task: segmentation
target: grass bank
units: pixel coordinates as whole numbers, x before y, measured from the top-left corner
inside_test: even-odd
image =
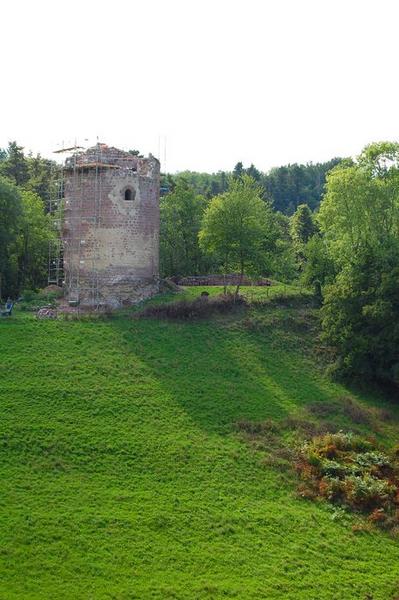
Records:
[[[374,394],[356,394],[327,379],[317,364],[321,350],[317,338],[317,311],[295,300],[297,290],[276,287],[268,291],[263,288],[243,290],[263,303],[230,315],[192,322],[177,322],[133,318],[128,310],[107,321],[37,321],[32,315],[16,311],[14,319],[0,321],[2,357],[0,367],[1,510],[0,597],[6,600],[60,599],[228,598],[386,600],[398,594],[399,542],[384,533],[355,532],[328,504],[308,502],[297,497],[290,478],[265,462],[264,453],[255,451],[235,428],[237,421],[283,420],[290,417],[305,418],[308,404],[331,402],[349,394],[366,407],[388,408],[392,416],[376,433],[389,443],[397,437],[398,410]],[[337,413],[328,417],[337,424],[370,432],[370,424],[354,424],[348,415]],[[195,297],[203,289],[190,287],[182,296]],[[288,301],[272,300],[283,291]],[[168,294],[154,302],[170,301]]]

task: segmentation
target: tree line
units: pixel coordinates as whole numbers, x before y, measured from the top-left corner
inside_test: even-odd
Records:
[[[326,192],[314,220],[319,230],[303,247],[305,281],[316,286],[320,293],[321,311],[324,338],[336,352],[335,370],[349,377],[372,378],[387,384],[399,385],[399,143],[383,142],[367,146],[355,161],[348,160],[335,167],[327,176]]]
[[[338,159],[318,165],[291,165],[263,174],[252,165],[246,168],[239,162],[230,173],[207,174],[190,172],[162,176],[160,208],[160,262],[161,276],[206,274],[214,272],[237,272],[243,275],[265,275],[283,281],[299,280],[314,289],[315,299],[321,307],[323,337],[335,354],[335,371],[349,377],[371,378],[398,386],[399,377],[399,145],[391,142],[368,145],[356,160]],[[24,289],[45,286],[47,279],[48,245],[54,235],[48,212],[52,183],[58,168],[56,164],[39,156],[26,155],[15,141],[0,152],[0,297],[17,296]]]
[[[204,273],[214,270],[273,276],[281,280],[299,280],[313,288],[316,302],[320,305],[323,337],[335,355],[334,370],[341,375],[399,385],[399,143],[384,142],[368,145],[356,160],[339,160],[327,174],[324,195],[313,212],[308,203],[299,204],[290,217],[275,209],[275,203],[266,198],[260,178],[253,171],[251,176],[240,164],[224,182],[225,190],[210,198],[198,192],[196,178],[180,175],[174,183],[174,189],[161,199],[161,267],[165,275]]]
[[[274,209],[286,215],[291,216],[300,204],[307,204],[312,211],[317,209],[324,191],[326,175],[332,168],[341,162],[341,158],[334,158],[327,162],[321,163],[294,164],[273,168],[267,173],[263,173],[252,164],[246,169],[242,162],[237,163],[232,171],[219,171],[213,174],[190,171],[184,171],[175,175],[169,174],[162,175],[161,190],[163,194],[173,191],[178,182],[182,179],[192,187],[196,193],[208,199],[216,195],[226,192],[228,187],[228,183],[231,178],[239,178],[245,175],[252,177],[259,185],[262,197],[270,201]]]
[[[23,148],[14,141],[9,143],[7,149],[0,149],[0,298],[9,296],[16,297],[23,290],[45,286],[47,280],[48,245],[54,235],[48,214],[50,191],[55,163],[38,155],[24,155]]]

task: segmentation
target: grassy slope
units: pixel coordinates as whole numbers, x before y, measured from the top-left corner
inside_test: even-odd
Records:
[[[12,320],[0,322],[2,361],[0,366],[1,492],[0,507],[1,568],[0,599],[92,599],[175,598],[362,599],[371,593],[373,600],[392,598],[398,577],[399,543],[382,533],[354,535],[349,525],[333,520],[331,508],[297,499],[289,485],[239,438],[232,425],[238,419],[280,418],[315,400],[329,400],[346,391],[325,379],[313,365],[301,327],[307,327],[300,314],[292,317],[289,309],[272,309],[263,317],[256,312],[195,323],[169,323],[120,317],[104,322],[39,322],[20,313]],[[390,424],[388,435],[395,435],[395,424]]]

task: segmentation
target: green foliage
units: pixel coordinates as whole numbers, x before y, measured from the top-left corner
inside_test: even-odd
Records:
[[[173,191],[175,185],[181,180],[183,180],[193,188],[196,195],[201,195],[208,199],[226,191],[228,187],[228,181],[231,174],[221,171],[212,174],[189,171],[184,171],[174,175],[164,175],[164,182],[169,189]]]
[[[245,298],[241,296],[236,296],[230,293],[212,297],[204,296],[200,296],[192,300],[182,299],[167,303],[157,303],[148,306],[134,316],[141,318],[146,317],[161,319],[182,320],[190,320],[208,318],[214,314],[227,314],[247,305]]]
[[[316,282],[319,282],[321,286],[332,282],[336,274],[336,269],[333,261],[329,253],[329,249],[323,236],[318,235],[314,235],[303,248],[304,263],[302,275],[303,280],[306,285],[315,285]]]
[[[137,156],[138,158],[142,158],[144,157],[143,154],[141,154],[139,150],[135,149],[131,149],[127,152],[133,156]]]
[[[25,185],[25,189],[38,195],[44,203],[45,209],[48,212],[51,195],[51,187],[56,179],[60,176],[60,169],[62,168],[53,161],[43,158],[39,154],[35,156],[28,156],[27,159],[29,179]]]
[[[291,282],[296,279],[298,274],[296,256],[290,233],[290,219],[285,215],[275,211],[274,216],[275,222],[278,233],[270,260],[270,271],[277,280],[285,282]]]
[[[18,261],[18,289],[44,286],[47,280],[47,270],[48,250],[49,242],[54,235],[51,226],[49,215],[45,214],[43,202],[39,196],[33,192],[27,191],[23,191],[21,195],[22,203],[22,217],[17,247]]]
[[[335,168],[328,177],[327,192],[321,206],[318,217],[328,259],[333,262],[336,277],[325,290],[325,304],[323,310],[323,322],[325,337],[336,348],[338,357],[337,368],[347,376],[360,375],[399,384],[399,274],[398,270],[399,254],[399,144],[381,143],[368,146],[355,164],[343,164]],[[313,271],[317,271],[317,266],[312,265]]]
[[[290,225],[290,232],[297,252],[300,252],[309,240],[317,231],[313,218],[312,213],[307,204],[303,204],[298,206],[296,211],[291,218]]]
[[[243,164],[242,162],[238,162],[235,166],[233,170],[232,177],[235,179],[240,179],[245,173],[244,169]]]
[[[306,496],[319,496],[333,502],[341,504],[354,510],[366,513],[371,521],[389,528],[397,527],[399,523],[399,512],[397,508],[397,500],[399,496],[399,463],[395,455],[390,456],[385,452],[376,448],[368,441],[352,435],[340,432],[316,437],[302,445],[298,453],[297,470],[302,478],[301,493]]]
[[[0,162],[0,174],[12,180],[17,185],[21,186],[27,183],[29,179],[29,171],[28,164],[23,152],[23,147],[17,145],[16,141],[10,142],[5,152],[5,157]]]
[[[292,216],[290,220],[290,232],[297,261],[298,270],[302,271],[306,262],[304,250],[309,240],[316,234],[317,230],[316,224],[314,222],[312,212],[306,204],[300,204],[296,211]]]
[[[268,173],[262,173],[252,164],[246,169],[241,161],[236,164],[232,172],[220,171],[212,174],[189,171],[185,171],[175,175],[167,174],[162,177],[161,187],[171,191],[178,180],[183,177],[194,189],[197,194],[204,195],[207,199],[225,192],[228,186],[228,181],[231,176],[236,179],[248,175],[260,184],[262,191],[262,197],[270,200],[275,210],[287,215],[292,215],[300,204],[307,204],[313,211],[318,207],[324,190],[324,186],[327,172],[342,161],[339,159],[333,159],[325,163],[309,164],[302,165],[294,164],[271,169]]]
[[[49,217],[45,215],[49,208],[50,190],[59,168],[55,163],[40,156],[24,155],[23,148],[15,142],[10,142],[7,149],[0,154],[0,210],[1,214],[0,231],[0,296],[17,296],[24,287],[36,288],[45,285],[47,278],[48,244],[53,235]]]
[[[46,281],[48,248],[48,242],[52,235],[48,219],[44,212],[44,206],[42,200],[35,194],[17,187],[8,180],[0,176],[0,272],[1,296],[5,297],[9,295],[14,297],[25,287],[39,287],[44,285]]]
[[[160,205],[160,267],[162,276],[179,276],[203,273],[209,266],[209,262],[204,257],[199,247],[198,238],[202,218],[206,205],[206,201],[204,197],[196,194],[193,189],[182,177],[177,183],[172,192],[161,198]]]
[[[46,306],[50,306],[54,308],[58,305],[56,302],[62,295],[62,290],[56,291],[49,291],[45,289],[38,291],[30,289],[22,290],[21,299],[18,304],[18,307],[23,311],[35,312],[39,309]]]
[[[307,204],[311,210],[315,210],[319,205],[324,189],[326,174],[335,166],[341,162],[340,158],[335,158],[325,163],[309,163],[305,165],[295,164],[274,168],[268,173],[263,176],[261,182],[265,190],[265,196],[271,199],[275,209],[288,215],[292,215],[300,204]]]
[[[259,187],[253,179],[245,175],[240,178],[231,180],[227,192],[212,199],[204,214],[202,228],[199,235],[200,245],[205,252],[216,256],[220,261],[226,274],[238,268],[240,274],[260,274],[267,269],[267,258],[274,246],[279,233],[272,210],[270,205],[261,199]]]
[[[34,157],[31,153],[26,157],[23,151],[23,147],[18,145],[15,141],[9,143],[7,149],[1,151],[0,156],[0,174],[14,182],[18,186],[33,192],[41,197],[48,211],[50,196],[50,188],[52,181],[59,171],[60,167],[54,161],[41,157],[39,153]]]
[[[0,298],[15,293],[17,285],[16,283],[17,273],[17,250],[19,230],[22,216],[22,203],[21,194],[15,184],[3,177],[0,177]]]
[[[326,287],[325,294],[325,302],[322,313],[325,338],[337,349],[337,370],[347,376],[370,377],[391,382],[399,385],[399,326],[398,322],[399,308],[399,248],[384,257],[384,248],[381,248],[382,252],[378,255],[371,251],[362,253],[336,277],[334,284]]]

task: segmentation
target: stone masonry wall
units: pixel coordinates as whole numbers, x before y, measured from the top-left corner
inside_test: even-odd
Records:
[[[85,306],[107,306],[116,307],[137,302],[157,292],[159,275],[159,162],[154,158],[140,159],[111,148],[113,154],[102,151],[101,156],[84,154],[79,161],[79,156],[74,167],[66,171],[64,194],[64,264],[67,297],[69,301]],[[132,199],[126,201],[124,192],[129,188]],[[95,159],[99,165],[112,164],[116,167],[92,166]]]

